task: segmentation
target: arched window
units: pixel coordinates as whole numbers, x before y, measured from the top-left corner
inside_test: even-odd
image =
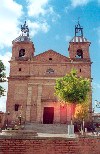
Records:
[[[83,58],[83,51],[80,49],[77,50],[76,58]]]
[[[51,74],[55,73],[54,72],[54,70],[50,68],[46,70],[46,73]]]
[[[20,49],[19,53],[19,57],[23,57],[25,54],[25,49]]]

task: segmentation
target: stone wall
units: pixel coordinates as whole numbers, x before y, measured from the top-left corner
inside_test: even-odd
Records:
[[[5,119],[5,115],[4,112],[0,111],[0,128],[2,128],[4,124]]]
[[[11,138],[7,139],[0,139],[0,154],[100,154],[100,137],[96,138],[83,138],[72,139],[56,138],[39,138],[37,137],[33,139],[15,139]]]

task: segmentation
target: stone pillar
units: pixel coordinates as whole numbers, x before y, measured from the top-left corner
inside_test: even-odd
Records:
[[[26,121],[29,122],[30,122],[31,118],[30,120],[31,116],[31,106],[32,92],[32,87],[30,86],[29,85],[28,90],[27,102],[26,109]]]
[[[60,103],[58,101],[56,108],[55,106],[54,115],[54,122],[56,123],[60,123]]]
[[[41,105],[41,101],[42,89],[42,85],[38,85],[38,91],[37,104],[37,122],[41,122],[41,118],[42,118],[44,117],[40,117],[42,116],[41,113],[41,108],[42,110]]]

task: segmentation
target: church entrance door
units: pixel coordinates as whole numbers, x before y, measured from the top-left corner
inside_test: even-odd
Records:
[[[44,107],[43,118],[43,124],[53,124],[54,114],[54,107]]]

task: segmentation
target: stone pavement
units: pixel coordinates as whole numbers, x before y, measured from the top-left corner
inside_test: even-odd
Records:
[[[24,130],[32,130],[38,132],[36,133],[41,133],[56,134],[67,134],[67,125],[65,124],[40,124],[32,123],[28,123],[26,124],[25,125]]]
[[[79,136],[76,134],[71,135],[65,134],[56,134],[42,133],[38,133],[38,137],[45,138],[45,137],[48,138],[75,138]]]
[[[78,137],[79,133],[77,135],[75,132],[75,137],[73,134],[72,136],[70,135],[69,137],[68,132],[68,128],[67,130],[68,126],[65,124],[45,124],[31,123],[27,123],[24,128],[24,130],[31,130],[37,132],[39,138],[40,137],[61,137],[66,138],[73,137],[71,138],[76,137]],[[94,134],[91,132],[86,133],[87,136],[100,136],[100,134],[98,134],[98,135],[94,133]]]
[[[81,136],[81,134],[79,135],[80,134],[76,134],[68,135],[67,129],[67,125],[65,124],[42,124],[32,123],[28,123],[26,124],[25,125],[24,130],[3,130],[0,134],[0,138],[7,138],[5,137],[14,138],[35,138],[33,137],[38,138],[36,137],[41,138],[76,138],[80,136]],[[96,137],[98,136],[99,138],[99,134],[97,135],[98,134],[93,134],[90,132],[88,133],[83,135],[84,137],[84,135],[87,136],[92,136]]]

